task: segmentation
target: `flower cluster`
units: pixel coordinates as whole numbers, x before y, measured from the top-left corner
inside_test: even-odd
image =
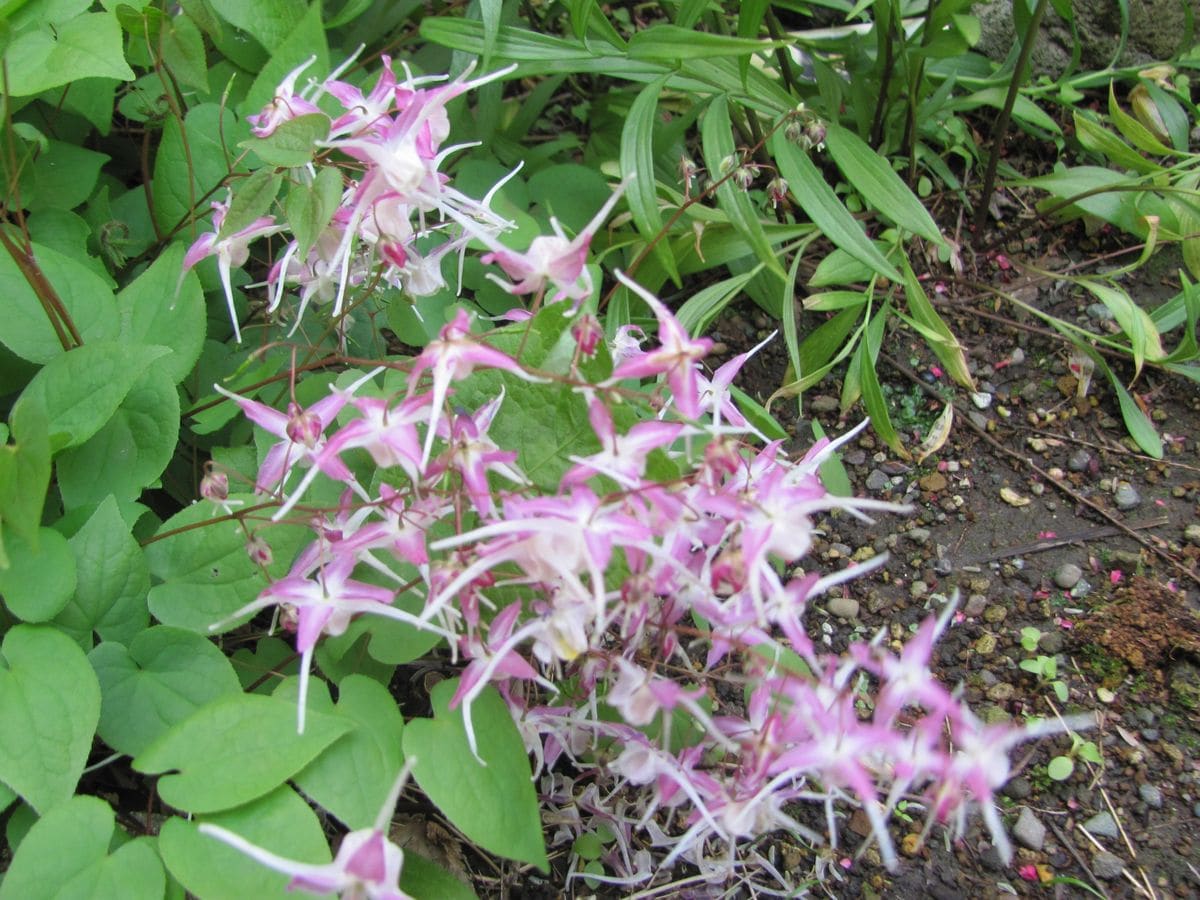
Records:
[[[390,64],[368,96],[333,79],[296,94],[297,71],[254,124],[265,135],[328,93],[345,106],[325,142],[364,166],[333,223],[304,261],[290,244],[272,278],[309,288],[322,270],[336,308],[365,255],[414,291],[425,261],[480,240],[520,294],[572,301],[482,337],[462,307],[416,359],[389,363],[388,394],[370,372],[310,407],[279,412],[253,399],[231,395],[249,418],[279,439],[257,476],[256,488],[280,499],[274,519],[305,517],[315,534],[289,571],[219,628],[274,606],[303,660],[297,726],[302,732],[313,651],[324,635],[341,635],[356,616],[382,616],[437,635],[464,667],[451,707],[461,709],[470,747],[479,755],[471,708],[490,685],[500,691],[534,759],[544,807],[563,843],[600,824],[615,836],[602,879],[633,885],[686,860],[706,877],[785,892],[795,886],[754,847],[756,839],[777,829],[837,847],[840,808],[861,807],[887,865],[897,861],[886,822],[899,801],[924,803],[930,821],[961,827],[969,804],[979,804],[1001,854],[1010,852],[991,799],[1009,775],[1008,752],[1032,730],[982,723],[929,670],[933,646],[951,620],[952,605],[925,623],[898,656],[878,639],[835,654],[808,622],[811,600],[880,564],[881,557],[822,576],[799,567],[812,545],[818,517],[833,512],[862,518],[900,508],[882,501],[831,495],[818,469],[853,432],[793,458],[781,441],[763,441],[730,395],[747,352],[707,375],[702,363],[712,342],[690,336],[663,302],[619,274],[657,322],[656,336],[626,325],[606,347],[597,321],[581,304],[593,287],[584,265],[589,239],[616,199],[573,241],[559,230],[517,255],[497,242],[489,208],[455,194],[438,173],[447,99],[480,82],[395,81]],[[294,873],[299,885],[335,891],[369,884],[390,897],[399,861],[383,842],[381,826],[349,837],[332,867],[303,871],[258,851],[263,863]],[[553,479],[531,469],[520,426],[532,415],[509,398],[539,394],[591,432],[573,435]],[[303,504],[318,479],[337,485],[343,499],[333,511]],[[533,331],[558,355],[522,353]],[[445,243],[421,257],[413,241],[437,233]],[[815,805],[820,830],[795,818],[803,804]],[[207,832],[249,853],[257,848],[210,827]],[[366,452],[376,469],[360,481]]]
[[[267,312],[276,313],[289,290],[298,293],[297,325],[309,304],[331,304],[335,320],[343,314],[349,287],[367,284],[392,286],[412,297],[428,296],[446,287],[442,261],[451,255],[461,258],[472,241],[487,247],[483,263],[495,263],[512,281],[489,275],[512,294],[578,302],[592,293],[592,279],[584,264],[592,238],[619,198],[618,189],[584,230],[571,240],[554,221],[555,235],[536,238],[523,253],[502,244],[498,236],[515,226],[491,210],[491,203],[507,176],[478,201],[461,193],[439,169],[448,156],[471,145],[443,146],[450,133],[446,104],[468,91],[508,74],[508,68],[471,80],[469,71],[451,81],[442,76],[415,77],[404,67],[404,79],[398,79],[390,58],[384,55],[382,73],[368,93],[338,77],[350,62],[321,82],[312,80],[298,91],[297,84],[314,59],[310,59],[286,76],[272,101],[260,114],[249,117],[255,136],[265,139],[299,116],[325,116],[329,131],[313,145],[319,154],[310,166],[291,170],[303,183],[315,180],[318,167],[333,166],[344,184],[340,202],[310,248],[288,241],[266,278],[272,297]],[[223,230],[230,203],[213,202],[213,232],[201,235],[187,251],[185,269],[208,257],[215,256],[237,340],[242,340],[232,292],[231,271],[247,262],[250,243],[286,229],[269,214],[230,234]],[[320,102],[341,112],[326,117]]]

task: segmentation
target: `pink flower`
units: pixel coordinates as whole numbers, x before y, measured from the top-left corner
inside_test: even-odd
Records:
[[[277,89],[273,100],[258,114],[247,116],[247,120],[252,126],[252,133],[259,138],[268,137],[284,122],[302,115],[321,112],[319,108],[305,96],[306,90],[302,89],[300,93],[295,92],[295,86],[299,77],[317,58],[313,55],[287,74]]]
[[[617,367],[611,377],[610,384],[629,378],[642,378],[663,373],[671,390],[674,404],[683,416],[694,420],[700,414],[701,404],[696,364],[713,346],[709,338],[691,339],[673,314],[654,296],[622,273],[617,272],[617,279],[644,300],[654,312],[659,322],[659,348],[628,359]]]

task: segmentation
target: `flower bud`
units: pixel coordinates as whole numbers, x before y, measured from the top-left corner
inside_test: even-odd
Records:
[[[582,354],[587,357],[593,356],[596,350],[597,345],[604,332],[603,326],[593,314],[584,314],[572,325],[571,332]]]
[[[221,503],[228,499],[229,490],[228,477],[225,472],[217,470],[209,470],[203,477],[199,487],[200,497],[217,503]]]
[[[286,426],[286,433],[288,438],[295,443],[302,444],[311,449],[315,447],[323,432],[323,426],[319,419],[311,413],[303,411],[296,403],[290,403],[288,409],[288,422]]]
[[[246,546],[247,554],[254,563],[261,566],[269,566],[273,561],[273,553],[271,548],[261,536],[254,534],[248,541]]]
[[[777,176],[767,184],[767,192],[773,208],[777,208],[780,203],[785,201],[787,197],[789,187],[787,181],[781,177]]]

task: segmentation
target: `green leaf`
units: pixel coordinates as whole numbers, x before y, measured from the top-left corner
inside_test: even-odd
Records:
[[[170,377],[158,364],[153,364],[135,383],[107,423],[80,447],[64,452],[58,459],[59,486],[64,500],[73,507],[95,502],[112,493],[122,501],[135,499],[158,479],[172,458],[176,446],[180,424],[179,395]]]
[[[220,17],[233,26],[248,33],[268,51],[273,52],[286,40],[303,18],[308,6],[305,0],[257,0],[253,3],[247,3],[242,0],[208,0]]]
[[[148,622],[146,595],[151,583],[143,552],[121,515],[117,500],[109,495],[69,541],[73,564],[79,575],[78,584],[70,601],[56,618],[54,623],[86,649],[93,645],[93,632],[99,633],[104,640],[128,642],[143,630]]]
[[[275,200],[283,177],[266,167],[255,171],[246,177],[235,181],[232,186],[232,199],[225,217],[218,233],[218,240],[225,239],[248,227],[269,211]]]
[[[301,770],[352,727],[346,720],[309,711],[304,734],[297,734],[297,713],[295,704],[271,697],[241,693],[221,696],[172,727],[134,760],[133,769],[148,774],[164,773],[157,783],[159,793],[165,803],[191,813],[202,814],[232,808],[264,796]]]
[[[631,59],[672,60],[726,56],[747,56],[785,46],[788,41],[767,41],[709,33],[669,24],[659,24],[636,31],[628,41],[628,54]]]
[[[976,390],[975,382],[970,372],[962,346],[928,298],[906,257],[903,262],[904,272],[905,295],[909,310],[914,320],[923,328],[928,344],[954,381],[969,390]]]
[[[54,249],[34,243],[32,248],[34,260],[54,289],[85,342],[111,340],[117,336],[119,328],[116,301],[107,281],[83,263]],[[44,364],[65,352],[38,297],[8,253],[0,250],[0,281],[5,287],[5,308],[0,320],[0,342],[18,356],[31,362]]]
[[[298,245],[297,258],[304,260],[320,235],[329,224],[340,203],[343,192],[342,175],[336,167],[321,167],[312,183],[296,182],[289,187],[285,208],[285,217]]]
[[[920,201],[904,183],[884,158],[878,155],[856,134],[833,123],[827,123],[826,141],[829,153],[849,183],[881,214],[903,229],[940,245],[943,240],[936,225]]]
[[[14,445],[0,446],[0,521],[2,527],[23,538],[28,543],[36,543],[51,470],[51,451],[47,429],[48,425],[45,411],[30,406],[13,410],[11,418]],[[4,546],[0,542],[0,566],[8,565]]]
[[[690,334],[702,334],[721,311],[741,293],[747,283],[763,270],[760,264],[746,272],[709,285],[693,294],[676,312],[676,317],[684,329]]]
[[[1160,165],[1148,159],[1136,151],[1110,131],[1077,110],[1073,114],[1076,136],[1082,146],[1091,151],[1101,155],[1110,162],[1122,168],[1130,169],[1140,174],[1153,174],[1163,170]]]
[[[182,721],[207,703],[227,694],[240,694],[241,686],[228,659],[212,642],[191,632],[164,626],[158,626],[141,632],[127,646],[112,642],[102,643],[91,651],[89,658],[101,685],[102,703],[98,734],[113,750],[135,756],[140,753],[175,724]]]
[[[166,346],[172,351],[156,362],[156,368],[163,370],[174,384],[180,383],[191,371],[200,355],[206,332],[206,311],[203,294],[194,270],[181,275],[184,250],[182,243],[175,243],[165,250],[150,267],[125,287],[117,296],[122,340],[127,343]]]
[[[80,205],[89,198],[98,180],[101,168],[111,157],[70,143],[50,140],[31,166],[27,168],[20,179],[21,201],[27,210],[53,209],[70,210]]]
[[[647,241],[655,239],[664,228],[658,204],[654,159],[653,137],[659,95],[668,77],[664,76],[647,85],[634,100],[621,133],[620,152],[620,170],[632,177],[625,198],[637,229]],[[652,251],[673,281],[679,284],[679,276],[675,260],[668,245],[660,239]]]
[[[150,589],[148,600],[151,613],[162,623],[208,635],[210,626],[223,622],[237,610],[254,599],[267,584],[267,578],[246,552],[246,536],[236,523],[228,521],[210,522],[221,513],[205,502],[186,508],[163,524],[159,532],[170,536],[149,543],[144,552],[152,575],[161,582]],[[287,525],[274,525],[259,530],[258,534],[271,548],[274,559],[266,571],[271,578],[282,577],[301,544],[312,540],[307,528]],[[252,504],[262,498],[246,495],[231,497]],[[240,623],[235,621],[222,627],[230,628]]]
[[[476,900],[477,896],[473,890],[436,864],[406,848],[404,863],[400,877],[400,889],[414,898],[438,898],[438,900]]]
[[[265,45],[270,52],[270,59],[260,70],[239,108],[244,115],[256,114],[273,100],[282,81],[295,69],[315,56],[313,64],[301,75],[300,87],[309,76],[319,78],[329,71],[329,55],[322,15],[322,4],[318,2],[308,3],[299,0],[303,14],[288,31],[286,37],[272,46]],[[253,3],[256,19],[260,6],[280,2],[280,0],[266,0],[265,4]]]
[[[371,827],[378,814],[381,798],[387,796],[403,762],[401,747],[403,720],[396,701],[385,686],[365,676],[350,675],[339,683],[337,706],[333,707],[325,690],[313,690],[309,703],[319,711],[345,719],[352,729],[344,738],[333,745],[293,779],[296,786],[307,796],[335,816],[351,830]],[[286,696],[295,690],[277,692],[276,696]],[[284,686],[294,688],[294,679]]]
[[[80,446],[95,434],[110,420],[145,368],[153,361],[169,352],[166,347],[130,345],[116,342],[97,342],[86,344],[51,360],[33,379],[19,398],[18,405],[36,406],[46,411],[52,446],[67,448]]]
[[[120,844],[110,856],[108,851],[114,844],[114,813],[103,800],[90,796],[75,796],[52,810],[36,822],[22,841],[0,887],[0,900],[59,900],[70,897],[88,898],[120,897],[124,900],[161,900],[166,886],[163,869],[151,839],[139,839]]]
[[[297,900],[296,892],[288,890],[290,876],[271,870],[237,850],[198,831],[199,821],[172,817],[165,822],[159,834],[159,849],[167,869],[193,896],[201,898],[249,898],[256,900]],[[227,811],[203,817],[202,821],[219,825],[282,857],[318,865],[328,863],[331,857],[322,826],[312,808],[291,788],[284,786],[253,802]]]
[[[315,143],[328,137],[331,124],[329,117],[321,113],[309,113],[288,120],[280,124],[270,136],[263,138],[253,138],[243,141],[238,145],[256,153],[266,165],[281,167],[296,167],[306,165],[312,161],[318,149]]]
[[[1124,111],[1116,100],[1113,82],[1110,82],[1109,101],[1109,113],[1114,123],[1123,136],[1140,151],[1156,156],[1176,156],[1182,154],[1166,146],[1135,118]]]
[[[1160,361],[1166,356],[1158,331],[1148,313],[1143,309],[1122,289],[1112,284],[1090,279],[1080,279],[1079,283],[1096,297],[1112,312],[1115,319],[1129,339],[1135,366],[1135,377],[1139,375],[1145,360]]]
[[[759,261],[782,281],[786,275],[774,249],[766,235],[758,215],[746,191],[739,187],[732,178],[717,187],[717,203],[753,249]],[[733,139],[727,99],[723,94],[715,98],[709,107],[702,122],[702,142],[705,161],[711,176],[716,179],[723,173],[723,161],[740,158]]]
[[[1059,756],[1052,759],[1047,766],[1047,773],[1050,778],[1056,781],[1064,781],[1071,777],[1074,769],[1074,762],[1070,757],[1064,756]]]
[[[1101,354],[1092,347],[1076,340],[1076,346],[1093,360],[1095,367],[1107,376],[1116,394],[1126,428],[1132,438],[1144,452],[1156,459],[1161,459],[1163,455],[1163,446],[1162,441],[1149,417],[1143,412],[1124,385]]]
[[[831,242],[880,275],[894,281],[900,281],[900,274],[866,235],[862,228],[846,208],[807,154],[788,140],[781,129],[771,136],[769,145],[783,178],[788,182],[791,195],[812,221]]]
[[[133,80],[134,74],[125,61],[120,27],[114,14],[106,12],[81,14],[53,25],[47,20],[32,29],[17,34],[4,52],[8,93],[15,97],[26,96],[78,80],[91,77],[111,78],[123,81]]]
[[[66,539],[58,531],[43,527],[38,533],[35,547],[16,534],[8,536],[5,547],[10,563],[8,568],[0,567],[0,594],[12,615],[27,622],[42,622],[53,618],[67,604],[75,590],[77,576],[75,562]]]
[[[161,231],[168,232],[195,216],[203,217],[209,209],[209,200],[230,172],[235,146],[250,133],[246,125],[217,103],[204,103],[190,109],[187,113],[183,126],[174,118],[167,119],[155,159],[152,181],[154,216]],[[224,200],[219,193],[215,199]]]
[[[0,669],[0,779],[18,793],[29,805],[42,814],[71,797],[85,765],[99,717],[101,696],[97,680],[81,649],[58,630],[45,626],[17,625],[5,635],[0,651],[4,659]]]
[[[471,754],[461,708],[452,711],[447,707],[458,685],[458,678],[438,683],[432,692],[433,719],[411,719],[404,732],[404,753],[413,766],[414,777],[427,796],[469,838],[484,849],[501,856],[533,864],[544,872],[549,870],[535,792],[530,776],[530,766],[524,744],[503,700],[490,686],[472,703],[471,716],[483,764]]]

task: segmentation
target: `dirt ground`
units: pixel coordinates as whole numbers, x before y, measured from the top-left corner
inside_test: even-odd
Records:
[[[888,566],[819,604],[809,625],[833,624],[835,643],[885,630],[899,640],[957,591],[960,609],[940,646],[940,676],[961,687],[977,713],[989,720],[1090,713],[1097,727],[1025,745],[999,801],[1017,852],[1012,865],[1004,867],[978,822],[955,844],[935,829],[924,846],[903,837],[923,829],[922,813],[894,822],[895,843],[908,851],[901,872],[889,875],[869,849],[826,889],[834,897],[1152,896],[1200,897],[1200,455],[1200,391],[1185,379],[1147,370],[1131,387],[1165,438],[1164,459],[1147,458],[1127,437],[1112,391],[1099,381],[1078,401],[1064,341],[969,286],[951,281],[940,308],[965,346],[986,407],[950,385],[921,341],[909,332],[893,330],[878,367],[895,423],[914,447],[950,398],[957,417],[949,442],[920,466],[898,459],[868,431],[845,450],[844,461],[854,492],[911,503],[912,515],[882,519],[868,528],[845,517],[828,520],[814,555],[824,570],[889,550]],[[839,382],[831,379],[806,394],[802,415],[791,400],[771,409],[796,436],[798,449],[810,442],[813,417],[832,435],[857,424],[861,407],[839,416]],[[1027,302],[1098,331],[1111,327],[1089,298],[1034,280],[1017,284]],[[727,313],[712,334],[732,354],[751,346],[776,326],[752,305]],[[785,377],[786,353],[779,338],[744,370],[743,389],[764,402]],[[1142,273],[1125,287],[1153,304],[1171,294],[1154,273]],[[978,264],[1000,286],[1012,290],[1016,269],[996,267],[992,255]],[[1046,764],[1061,754],[1075,759],[1074,773],[1062,781],[1051,778]],[[843,821],[842,847],[856,847],[866,832],[854,817]],[[1024,670],[1040,657],[1056,661],[1053,678]],[[821,321],[807,313],[801,317],[801,336]]]

